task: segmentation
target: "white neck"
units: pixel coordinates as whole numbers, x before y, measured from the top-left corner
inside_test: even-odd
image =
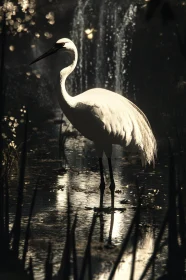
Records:
[[[78,56],[77,53],[77,48],[73,49],[74,55],[74,59],[72,63],[72,64],[65,68],[60,71],[60,83],[61,87],[62,99],[61,98],[60,103],[62,110],[68,109],[67,110],[75,106],[76,104],[74,97],[70,96],[67,91],[65,85],[66,79],[75,68],[77,63]]]

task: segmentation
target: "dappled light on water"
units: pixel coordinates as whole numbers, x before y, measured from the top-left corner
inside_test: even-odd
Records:
[[[135,213],[137,202],[136,176],[138,176],[139,186],[145,186],[145,191],[142,201],[142,211],[141,215],[139,244],[137,253],[136,272],[140,274],[146,263],[152,250],[153,242],[152,229],[153,231],[153,225],[156,221],[161,222],[165,209],[164,193],[166,184],[162,185],[167,169],[157,164],[156,173],[150,166],[149,171],[142,170],[140,161],[137,158],[133,164],[127,162],[125,154],[121,147],[115,147],[113,151],[113,169],[116,180],[114,219],[112,234],[112,246],[108,248],[108,243],[111,221],[112,212],[110,208],[111,204],[111,195],[109,187],[110,181],[108,169],[107,160],[104,158],[104,172],[106,180],[105,192],[103,202],[103,211],[99,211],[99,201],[100,192],[99,187],[100,183],[99,168],[94,148],[89,142],[85,142],[83,137],[77,140],[67,139],[65,153],[69,163],[66,165],[64,160],[60,162],[56,156],[58,152],[58,145],[50,146],[51,154],[46,152],[42,138],[41,143],[45,153],[35,161],[36,155],[29,154],[27,173],[25,181],[25,202],[23,219],[26,223],[26,220],[33,188],[32,183],[34,177],[34,183],[40,172],[40,178],[38,184],[38,192],[32,222],[32,226],[28,256],[33,256],[33,263],[38,265],[34,268],[35,278],[39,280],[43,274],[45,260],[49,241],[51,241],[54,258],[54,274],[58,271],[66,238],[67,214],[67,192],[69,189],[71,209],[71,224],[77,212],[77,225],[76,230],[77,244],[77,255],[80,262],[84,254],[87,242],[87,237],[91,226],[92,218],[96,211],[97,215],[91,246],[91,253],[93,261],[94,273],[95,279],[106,279],[110,272],[112,266],[115,261],[121,246]],[[128,276],[131,264],[132,238],[129,246],[117,270],[115,279],[120,279],[126,272],[126,280]],[[154,189],[158,189],[157,195],[154,195]],[[163,208],[156,208],[157,205]]]
[[[144,269],[147,262],[153,251],[154,245],[154,241],[152,229],[149,229],[149,230],[142,242],[139,242],[138,248],[136,254],[135,271],[134,278],[135,280],[139,279]],[[133,253],[132,255],[132,250],[131,247],[123,257],[116,271],[115,275],[113,279],[118,280],[123,280],[121,279],[130,280],[132,263]],[[99,275],[94,279],[99,280],[104,280],[109,278],[110,272],[106,273],[104,273],[100,275]]]

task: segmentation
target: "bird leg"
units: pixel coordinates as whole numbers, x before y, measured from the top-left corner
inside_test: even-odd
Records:
[[[110,177],[111,183],[109,189],[110,187],[111,195],[111,207],[114,211],[114,198],[115,184],[113,174],[112,167],[111,158],[108,158],[108,163],[109,167]]]
[[[103,199],[105,187],[105,183],[104,179],[103,168],[102,158],[99,158],[100,174],[101,179],[100,186],[100,208],[104,207],[103,206]]]

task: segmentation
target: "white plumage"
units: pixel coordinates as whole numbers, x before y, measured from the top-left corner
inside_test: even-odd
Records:
[[[127,99],[120,95],[110,91],[100,88],[96,88],[87,91],[75,97],[76,104],[73,108],[69,118],[75,127],[87,138],[93,141],[99,149],[104,151],[109,158],[111,155],[111,144],[118,144],[134,152],[138,151],[141,156],[142,164],[154,162],[156,154],[156,142],[149,123],[146,117],[140,109]],[[72,114],[74,117],[72,120]]]
[[[78,57],[76,47],[72,41],[66,38],[58,40],[52,49],[32,62],[33,63],[61,49],[71,53],[73,57],[73,61],[71,65],[65,68],[60,71],[62,96],[60,102],[61,108],[66,116],[77,130],[83,135],[94,142],[99,157],[100,167],[101,183],[100,187],[101,193],[100,204],[102,205],[102,198],[105,186],[103,174],[102,157],[104,151],[109,161],[109,168],[111,180],[111,185],[110,187],[112,195],[115,187],[112,170],[111,162],[112,144],[118,144],[131,151],[135,151],[139,153],[141,157],[142,164],[150,163],[154,164],[157,151],[157,144],[148,120],[143,112],[134,104],[126,98],[114,92],[100,88],[96,88],[88,90],[74,97],[71,96],[67,93],[65,85],[66,79],[76,66]],[[112,205],[114,208],[114,198],[112,198]]]

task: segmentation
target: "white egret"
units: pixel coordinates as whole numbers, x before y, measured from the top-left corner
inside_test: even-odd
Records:
[[[153,163],[154,166],[157,149],[157,144],[148,120],[143,112],[134,104],[131,101],[117,93],[101,88],[93,88],[73,97],[68,94],[65,85],[66,79],[75,68],[77,63],[78,55],[76,46],[70,39],[62,38],[56,42],[54,46],[48,51],[33,61],[32,64],[60,50],[68,51],[72,56],[73,60],[72,64],[60,71],[61,96],[60,105],[63,112],[76,129],[84,136],[94,142],[99,159],[101,183],[100,184],[100,206],[102,208],[105,185],[102,160],[103,152],[107,155],[108,161],[111,184],[110,183],[111,197],[111,205],[114,209],[114,196],[115,184],[113,174],[111,161],[112,149],[112,144],[118,144],[130,151],[136,150],[140,154],[142,165]]]

